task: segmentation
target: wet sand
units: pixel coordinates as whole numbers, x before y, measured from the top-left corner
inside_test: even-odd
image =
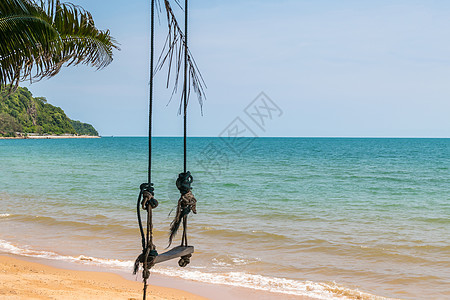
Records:
[[[43,259],[18,256],[0,256],[0,299],[103,299],[107,300],[118,299],[142,299],[142,282],[133,278],[130,274],[102,272],[104,269],[76,265]],[[257,300],[314,300],[314,298],[259,291],[252,289],[204,283],[152,274],[151,275],[148,290],[147,299],[176,299],[195,300],[206,299],[223,300],[234,299]]]
[[[142,299],[142,283],[127,280],[116,274],[99,272],[66,270],[52,267],[37,263],[24,261],[10,257],[0,256],[0,299],[109,299]],[[200,300],[205,298],[180,290],[164,287],[149,286],[149,291],[147,299],[185,299]]]

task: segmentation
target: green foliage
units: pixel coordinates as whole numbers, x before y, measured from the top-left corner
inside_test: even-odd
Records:
[[[69,3],[62,3],[58,0],[0,0],[0,87],[10,83],[17,85],[19,81],[27,79],[40,79],[56,75],[64,64],[69,65],[86,64],[100,69],[111,63],[114,48],[118,49],[117,43],[110,35],[109,30],[103,31],[96,28],[91,14],[80,7]]]
[[[71,120],[71,124],[77,133],[77,134],[82,135],[86,135],[97,136],[99,135],[97,131],[91,124],[83,123],[79,121],[73,120]]]
[[[0,114],[0,136],[4,136],[11,137],[15,136],[15,132],[21,132],[22,130],[22,126],[17,121],[14,117],[3,112],[1,113]]]
[[[54,134],[58,135],[65,134],[85,134],[79,133],[75,130],[71,120],[69,119],[61,108],[49,104],[45,98],[41,97],[33,98],[31,93],[28,89],[19,87],[14,93],[10,93],[8,86],[0,91],[0,136],[14,136],[16,132],[47,134]],[[79,127],[88,130],[90,125],[89,131],[96,134],[90,135],[99,135],[91,125],[80,123]]]

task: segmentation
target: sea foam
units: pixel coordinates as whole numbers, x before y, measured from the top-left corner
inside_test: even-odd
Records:
[[[340,286],[334,283],[320,283],[309,281],[302,281],[251,274],[244,272],[211,273],[194,270],[155,266],[151,271],[157,274],[213,284],[217,284],[247,288],[264,291],[291,295],[312,297],[318,299],[332,299],[336,300],[351,299],[387,299]],[[7,241],[0,239],[0,251],[23,256],[41,258],[95,266],[100,266],[123,271],[132,270],[134,262],[125,260],[107,259],[81,255],[76,256],[62,255],[51,251],[35,250],[28,246],[17,246]]]

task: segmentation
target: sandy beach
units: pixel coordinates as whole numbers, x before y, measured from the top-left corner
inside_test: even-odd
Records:
[[[137,300],[142,299],[142,291],[143,285],[140,280],[133,280],[134,276],[124,273],[116,273],[102,272],[106,269],[93,268],[29,257],[0,255],[0,299],[101,299],[118,299]],[[162,276],[152,273],[150,278],[147,299],[176,299],[191,300],[209,299],[222,300],[235,299],[258,300],[314,300],[315,298],[274,293],[223,285],[216,285]]]
[[[130,299],[142,299],[142,283],[130,281],[123,278],[116,274],[108,273],[84,271],[65,270],[52,267],[37,263],[24,261],[12,257],[0,256],[0,299]],[[194,300],[207,299],[181,290],[163,287],[149,286],[149,291],[147,299],[190,299]]]
[[[0,299],[95,299],[328,300],[450,300],[450,69],[450,41],[441,37],[450,35],[450,1],[188,1],[73,1],[0,0]]]

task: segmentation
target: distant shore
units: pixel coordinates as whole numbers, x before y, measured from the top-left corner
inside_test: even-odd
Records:
[[[0,137],[0,139],[71,139],[98,138],[102,138],[99,136],[79,135],[78,136],[66,135],[32,135],[32,136],[12,137]]]

